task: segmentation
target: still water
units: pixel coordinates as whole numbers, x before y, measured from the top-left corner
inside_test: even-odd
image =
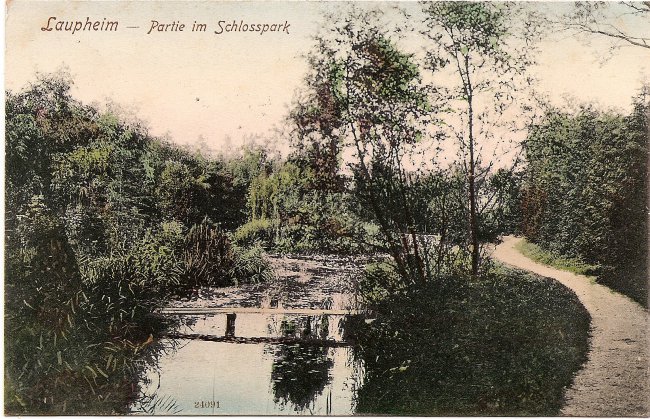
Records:
[[[348,415],[355,412],[355,394],[363,383],[364,367],[348,343],[346,331],[351,315],[341,314],[334,309],[349,309],[349,301],[340,294],[333,299],[329,290],[341,277],[316,274],[322,270],[314,268],[314,272],[298,276],[279,278],[292,292],[281,291],[281,297],[277,297],[277,285],[263,288],[227,290],[228,295],[204,297],[181,305],[188,307],[213,306],[216,300],[219,307],[230,306],[227,312],[212,314],[176,314],[179,324],[169,345],[174,348],[162,354],[155,366],[151,367],[140,382],[141,397],[131,408],[134,414],[185,415]],[[242,297],[246,294],[259,296],[251,302]],[[260,307],[259,313],[250,307]],[[236,307],[227,303],[237,301]],[[301,284],[308,288],[300,291]]]

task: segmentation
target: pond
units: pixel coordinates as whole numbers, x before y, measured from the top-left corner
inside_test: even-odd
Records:
[[[364,363],[354,352],[346,331],[352,317],[358,316],[350,282],[359,265],[341,260],[311,258],[307,259],[273,258],[278,279],[272,283],[220,289],[204,289],[192,298],[172,302],[164,314],[179,321],[178,326],[168,334],[172,349],[161,355],[156,365],[150,368],[140,381],[141,397],[131,407],[132,412],[165,415],[286,415],[302,414],[319,415],[348,415],[355,412],[357,390],[363,385]]]

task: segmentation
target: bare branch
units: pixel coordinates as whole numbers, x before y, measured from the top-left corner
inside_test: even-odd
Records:
[[[629,29],[623,28],[614,23],[624,18],[641,20],[640,27],[650,27],[650,2],[625,2],[613,4],[616,6],[624,6],[628,11],[615,10],[609,3],[605,3],[605,12],[600,5],[586,2],[577,2],[573,12],[562,16],[560,20],[553,23],[566,30],[576,30],[580,33],[610,38],[632,46],[650,49],[650,34],[633,34]],[[622,45],[615,45],[611,48],[618,48]]]

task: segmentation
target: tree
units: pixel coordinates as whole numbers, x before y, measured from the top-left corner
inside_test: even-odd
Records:
[[[575,3],[572,11],[561,16],[556,23],[563,29],[577,34],[592,35],[609,38],[613,43],[611,48],[616,49],[625,45],[650,49],[650,2],[646,1],[609,2],[599,1],[581,1]]]
[[[532,64],[532,42],[538,35],[534,26],[515,27],[516,17],[523,10],[517,5],[496,3],[435,2],[423,4],[426,28],[423,33],[432,44],[427,53],[428,66],[438,78],[455,80],[448,88],[448,100],[451,111],[446,121],[452,136],[458,140],[460,158],[467,182],[468,224],[468,239],[472,276],[478,275],[480,264],[480,216],[491,200],[481,198],[481,185],[485,183],[496,159],[486,160],[482,151],[484,146],[496,140],[494,136],[506,133],[506,129],[515,130],[514,118],[521,118],[521,114],[513,112],[512,108],[520,104],[517,100],[517,93],[532,81],[524,75],[526,68]],[[513,119],[508,120],[506,115],[514,115]],[[496,151],[496,145],[492,144],[491,149]]]
[[[306,93],[298,101],[291,119],[297,124],[296,134],[302,142],[307,141],[313,144],[328,144],[330,161],[336,153],[350,154],[349,166],[355,181],[354,195],[364,215],[378,224],[385,241],[385,250],[393,257],[399,274],[406,284],[417,284],[428,280],[430,270],[420,238],[417,233],[413,204],[415,198],[411,180],[412,174],[406,169],[409,159],[417,150],[433,108],[428,98],[428,91],[421,83],[419,69],[412,56],[401,51],[385,30],[367,22],[378,22],[381,16],[379,11],[362,11],[354,9],[346,16],[328,17],[331,26],[324,29],[316,39],[316,46],[308,58],[311,68],[306,81]]]
[[[231,284],[239,280],[268,278],[268,271],[259,254],[231,246],[229,237],[216,223],[239,223],[240,214],[230,202],[238,200],[229,175],[220,162],[210,161],[150,136],[140,123],[74,100],[70,94],[71,79],[65,73],[42,76],[25,90],[7,93],[5,118],[7,154],[5,257],[6,335],[6,410],[16,414],[116,413],[126,411],[138,392],[132,380],[144,371],[150,358],[142,353],[163,343],[151,341],[163,325],[149,314],[174,295],[196,286]]]
[[[525,145],[528,166],[523,190],[524,232],[529,239],[554,253],[580,259],[598,267],[599,279],[645,304],[647,293],[647,201],[648,113],[649,105],[647,88],[634,100],[634,111],[628,116],[596,110],[592,107],[584,106],[575,113],[552,109],[540,123],[533,126]]]

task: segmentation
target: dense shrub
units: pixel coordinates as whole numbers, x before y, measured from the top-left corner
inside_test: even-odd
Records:
[[[392,295],[396,295],[401,291],[405,291],[407,288],[397,273],[393,264],[388,261],[370,263],[365,266],[364,272],[357,282],[357,292],[361,297],[363,302],[371,307],[385,300]]]
[[[156,331],[156,325],[133,321],[146,313],[146,308],[138,304],[138,296],[127,279],[134,266],[119,259],[97,262],[101,267],[83,274],[63,230],[53,217],[42,217],[32,225],[40,228],[37,235],[29,235],[22,246],[15,242],[9,242],[5,275],[6,304],[5,317],[5,408],[7,413],[51,414],[124,412],[134,394],[132,382],[143,370],[146,364],[145,358],[137,362],[136,352],[154,347],[146,337]]]
[[[643,304],[647,304],[647,206],[648,96],[646,92],[637,99],[633,113],[627,116],[584,108],[573,114],[551,110],[542,123],[534,127],[525,144],[528,166],[523,191],[523,231],[529,240],[558,255],[581,259],[589,264],[601,266],[598,280],[624,292]]]
[[[243,281],[261,281],[269,278],[269,268],[259,249],[235,248],[222,226],[235,227],[242,222],[242,213],[232,204],[240,201],[242,184],[236,184],[233,167],[181,149],[148,135],[141,123],[110,109],[105,111],[79,103],[70,96],[71,80],[61,75],[44,76],[20,93],[6,93],[6,170],[5,297],[5,395],[7,414],[97,414],[124,413],[137,390],[133,385],[148,363],[154,361],[161,343],[154,338],[164,325],[150,314],[172,296],[205,285],[228,285]]]
[[[275,243],[277,249],[284,252],[353,254],[371,250],[376,243],[377,232],[372,223],[362,221],[350,211],[349,195],[337,193],[323,193],[314,191],[303,194],[299,202],[286,208],[286,217],[280,227]]]
[[[235,257],[233,247],[230,242],[229,236],[218,227],[210,225],[205,219],[201,224],[192,226],[184,239],[182,256],[183,270],[181,277],[182,284],[186,287],[195,287],[201,285],[221,286],[230,284],[228,273],[233,267]]]
[[[373,310],[377,315],[372,321],[359,321],[353,333],[357,345],[356,349],[365,362],[366,372],[364,383],[358,393],[357,413],[381,415],[467,416],[516,415],[550,416],[558,414],[563,398],[563,391],[586,358],[590,317],[574,293],[555,281],[518,271],[497,269],[476,280],[457,275],[439,277],[423,286],[374,299]],[[372,276],[387,276],[385,269],[371,268]]]
[[[258,242],[262,245],[268,248],[272,248],[279,224],[279,220],[275,219],[260,218],[258,219],[254,219],[241,226],[235,231],[234,236],[235,241],[244,245],[249,245]]]
[[[232,284],[237,285],[241,283],[260,283],[272,280],[274,277],[274,273],[270,264],[264,257],[264,252],[262,248],[258,246],[254,246],[242,248],[234,246],[234,258],[231,270],[228,273],[228,277]]]
[[[314,185],[314,174],[310,168],[300,167],[295,161],[287,160],[270,172],[262,172],[251,182],[248,205],[250,212],[250,221],[238,228],[235,234],[236,241],[241,244],[258,242],[265,247],[280,252],[312,253],[314,252],[351,254],[371,250],[376,243],[377,232],[371,223],[364,222],[351,209],[352,197],[346,192],[316,189]]]

